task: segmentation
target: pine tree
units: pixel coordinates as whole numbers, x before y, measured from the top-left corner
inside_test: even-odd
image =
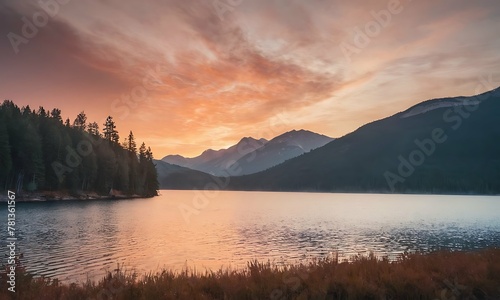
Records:
[[[153,161],[153,154],[150,147],[148,147],[145,153],[145,167],[146,171],[144,193],[145,196],[150,197],[157,196],[158,194],[159,184],[157,178],[157,173],[156,168]]]
[[[87,126],[86,123],[87,119],[86,115],[83,110],[82,112],[78,114],[73,123],[73,127],[81,131],[85,131]]]
[[[45,110],[42,106],[40,106],[38,112],[37,111],[38,116],[43,117],[41,118],[47,117],[47,114]]]
[[[137,148],[134,136],[131,130],[128,136],[125,140],[123,147],[127,150],[128,158],[128,171],[129,176],[128,181],[128,194],[136,194],[138,193],[137,189],[140,184],[140,180],[138,180],[139,174],[139,168],[140,170],[137,154]]]
[[[126,141],[127,141],[127,150],[131,152],[135,155],[137,152],[137,148],[134,136],[132,131],[130,131],[129,135]]]
[[[143,164],[146,160],[146,152],[147,150],[144,142],[143,142],[140,147],[139,150],[139,163]]]
[[[89,125],[88,123],[87,132],[90,134],[96,137],[101,137],[101,135],[99,131],[99,125],[95,122],[91,122]]]
[[[21,109],[23,116],[28,116],[32,114],[32,112],[29,105],[25,106],[27,107],[24,107]]]
[[[51,112],[51,118],[52,118],[57,121],[61,123],[62,123],[61,112],[61,110],[59,109],[54,108]]]
[[[119,143],[119,138],[118,131],[116,131],[116,127],[112,117],[110,116],[108,116],[104,125],[103,132],[104,138],[109,141],[112,141],[116,143]]]

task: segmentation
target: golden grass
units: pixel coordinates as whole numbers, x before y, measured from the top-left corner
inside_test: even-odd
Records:
[[[396,262],[391,262],[386,259],[377,259],[374,255],[353,257],[352,262],[338,262],[336,258],[316,260],[309,263],[284,267],[280,267],[270,263],[249,262],[245,270],[221,270],[214,272],[197,273],[185,270],[179,274],[166,270],[141,276],[121,270],[111,272],[99,282],[88,282],[82,285],[70,284],[62,284],[56,280],[35,278],[20,269],[17,275],[16,296],[7,291],[5,274],[2,274],[0,285],[0,299],[35,299],[46,300],[67,299],[190,299],[378,299],[437,299],[441,300],[456,299],[500,299],[500,249],[488,249],[475,252],[457,252],[441,251],[428,254],[404,254]]]

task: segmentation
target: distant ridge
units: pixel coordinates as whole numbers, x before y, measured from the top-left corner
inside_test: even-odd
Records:
[[[477,96],[448,98],[425,101],[393,116],[364,125],[355,131],[331,142],[322,147],[300,156],[289,160],[268,170],[245,176],[232,178],[229,189],[244,190],[316,191],[341,192],[422,193],[455,194],[500,194],[500,88]]]
[[[227,176],[226,169],[229,167],[242,157],[251,152],[263,146],[268,141],[265,139],[257,139],[250,137],[244,137],[236,144],[226,149],[216,150],[209,149],[204,151],[201,155],[193,158],[188,158],[178,155],[170,155],[163,158],[162,161],[199,171],[218,176]]]
[[[246,155],[241,158],[233,165],[233,169],[240,170],[237,174],[242,175],[256,173],[262,171],[282,163],[287,160],[293,158],[320,147],[334,140],[335,139],[306,130],[292,130],[276,137],[271,140],[257,150]]]
[[[226,178],[228,185],[219,188],[233,190],[348,192],[363,193],[475,194],[500,195],[500,92],[500,88],[476,96],[435,99],[422,102],[394,115],[362,126],[355,131],[315,149],[303,146],[301,137],[317,135],[304,130],[292,131],[281,135],[267,142],[252,153],[241,157],[232,167],[241,169],[239,174],[255,171],[251,169],[264,164],[267,155],[276,158],[276,153],[281,154],[295,151],[299,148],[305,152],[265,170],[251,174]],[[184,189],[203,188],[210,182],[222,181],[205,173],[175,166],[170,166],[169,185]]]
[[[332,138],[309,131],[305,130],[292,130],[274,138],[270,141],[263,139],[257,139],[250,137],[243,137],[237,144],[225,149],[217,150],[207,149],[200,155],[189,159],[179,155],[170,155],[163,158],[162,161],[172,164],[204,172],[216,176],[227,176],[231,175],[236,176],[249,174],[259,172],[310,151],[311,150],[320,147],[333,140]]]

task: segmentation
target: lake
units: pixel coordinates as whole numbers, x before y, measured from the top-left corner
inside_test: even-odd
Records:
[[[34,274],[57,278],[66,282],[81,282],[87,279],[100,279],[106,271],[115,269],[118,264],[129,270],[134,270],[141,274],[166,268],[179,271],[188,268],[200,271],[223,268],[242,268],[250,260],[269,261],[279,264],[294,263],[339,253],[342,259],[352,255],[372,251],[377,255],[393,259],[405,251],[430,251],[438,249],[477,249],[500,245],[500,197],[470,196],[343,194],[206,191],[163,191],[161,196],[149,199],[101,201],[73,201],[18,203],[16,210],[18,245],[23,254],[22,263]],[[7,209],[0,213],[0,222],[7,223]],[[6,230],[0,233],[5,253]],[[6,261],[2,254],[2,264]]]

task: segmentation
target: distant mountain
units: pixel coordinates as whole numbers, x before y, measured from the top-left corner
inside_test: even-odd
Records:
[[[500,88],[474,97],[461,97],[431,100],[416,105],[405,111],[384,119],[367,124],[355,131],[324,146],[260,173],[231,178],[229,189],[244,190],[327,191],[344,192],[389,192],[412,193],[479,194],[500,194]]]
[[[207,184],[214,181],[214,177],[208,174],[204,173],[200,171],[194,170],[176,165],[170,164],[160,160],[154,160],[158,176],[158,181],[161,189],[184,189],[188,190],[193,189],[204,189]]]
[[[245,175],[259,172],[267,169],[282,163],[289,159],[293,158],[325,145],[333,140],[332,138],[309,131],[305,130],[292,130],[274,138],[261,147],[239,159],[232,167],[233,170],[237,170],[238,175]]]
[[[178,155],[170,155],[163,158],[162,161],[172,164],[200,171],[217,176],[228,176],[227,169],[242,157],[255,150],[263,146],[268,141],[265,139],[259,139],[259,140],[249,137],[244,137],[236,144],[226,149],[216,150],[208,149],[198,156],[193,158],[188,158]]]

